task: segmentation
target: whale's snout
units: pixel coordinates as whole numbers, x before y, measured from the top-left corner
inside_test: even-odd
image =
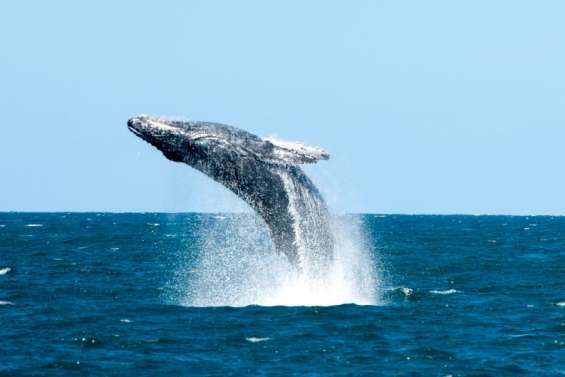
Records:
[[[138,117],[133,117],[129,119],[128,118],[127,125],[129,130],[138,136],[141,137],[144,135],[143,130],[145,123],[143,120],[143,117],[137,116]]]
[[[131,118],[127,120],[127,125],[129,129],[135,128],[135,127],[138,122],[137,118]]]

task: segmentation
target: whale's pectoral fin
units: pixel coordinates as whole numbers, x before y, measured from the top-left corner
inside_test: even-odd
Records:
[[[272,147],[270,158],[278,162],[289,164],[298,164],[315,163],[321,160],[329,160],[329,153],[322,148],[307,146],[298,142],[291,142],[273,138],[267,138],[263,140],[273,146]]]

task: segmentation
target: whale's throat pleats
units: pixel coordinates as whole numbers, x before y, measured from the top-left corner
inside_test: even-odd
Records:
[[[225,159],[221,161],[211,161],[204,167],[200,165],[195,167],[222,184],[248,203],[265,222],[269,229],[274,246],[277,252],[283,253],[297,269],[310,276],[321,275],[333,256],[334,239],[331,231],[329,211],[320,193],[299,166],[268,163],[251,159],[243,159],[236,161],[232,159]]]

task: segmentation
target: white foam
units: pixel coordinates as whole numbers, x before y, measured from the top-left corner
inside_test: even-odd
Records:
[[[530,337],[534,335],[530,333],[526,333],[524,334],[512,334],[507,336],[510,338],[515,338]]]
[[[556,306],[561,307],[565,307],[565,301],[563,301],[555,303]]]
[[[42,224],[37,224],[31,223],[33,224],[27,224],[24,226],[29,227],[41,227],[44,225]]]
[[[8,274],[11,270],[11,268],[9,267],[4,267],[6,268],[1,268],[0,271],[0,276],[3,275],[4,275]]]
[[[447,295],[461,292],[455,289],[448,289],[446,290],[431,290],[430,293],[434,294],[443,295]]]
[[[7,225],[4,224],[0,224],[0,228],[3,228]]]
[[[336,221],[333,226],[335,241],[334,258],[324,276],[301,274],[291,265],[285,255],[276,253],[272,247],[268,232],[260,219],[253,215],[247,215],[243,220],[230,218],[226,221],[217,222],[202,230],[204,241],[200,257],[195,269],[190,259],[185,263],[179,262],[181,277],[177,282],[178,289],[186,292],[180,303],[187,306],[233,306],[238,307],[250,305],[273,306],[327,306],[344,304],[373,305],[381,305],[380,283],[370,251],[362,235],[362,230],[356,221]]]
[[[253,343],[262,342],[270,340],[272,338],[266,337],[246,337],[245,339],[250,342]]]
[[[117,251],[121,249],[118,247],[113,247],[109,250],[113,251]]]
[[[118,320],[123,323],[129,323],[132,321],[126,318],[123,319]]]
[[[411,288],[407,287],[401,287],[396,289],[401,292],[406,296],[411,296],[414,292],[415,291]]]
[[[147,223],[147,225],[158,227],[156,226],[160,226],[160,224],[158,223]]]
[[[14,305],[14,303],[10,301],[6,301],[0,300],[0,306],[9,305]]]

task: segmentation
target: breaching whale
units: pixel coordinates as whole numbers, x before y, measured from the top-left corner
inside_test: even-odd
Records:
[[[329,159],[328,153],[321,149],[267,138],[263,139],[244,130],[218,123],[170,120],[142,115],[129,119],[127,123],[129,130],[161,151],[167,159],[177,162],[183,162],[205,174],[226,187],[247,203],[265,222],[276,250],[285,254],[293,265],[300,270],[314,262],[315,270],[321,270],[333,257],[334,240],[330,228],[330,215],[321,194],[299,165]]]

